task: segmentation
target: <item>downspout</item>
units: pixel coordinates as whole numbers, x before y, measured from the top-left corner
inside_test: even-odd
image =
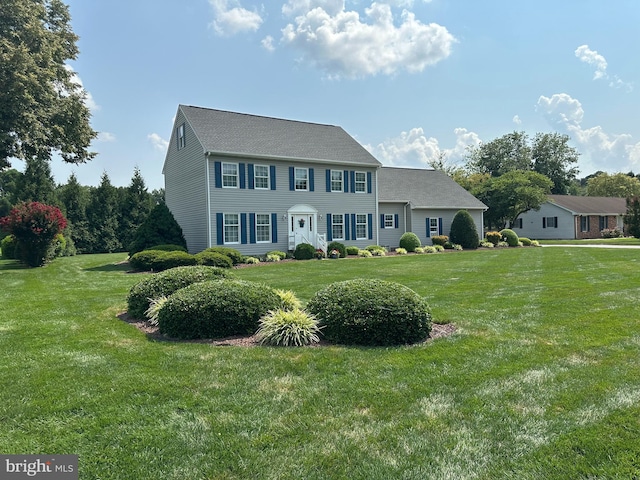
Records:
[[[206,181],[207,203],[207,236],[208,248],[212,247],[212,236],[211,229],[212,231],[211,218],[211,204],[210,181],[210,169],[209,165],[210,163],[208,155],[205,154],[206,168]]]
[[[406,230],[402,233],[407,233],[407,207],[409,206],[411,202],[407,202],[403,208],[404,220],[404,230]]]
[[[375,232],[376,232],[375,244],[379,246],[379,236],[380,232],[379,219],[379,196],[378,179],[379,175],[378,174],[381,167],[379,166],[376,170],[376,177],[375,186],[376,194],[375,215],[373,221],[376,226]]]

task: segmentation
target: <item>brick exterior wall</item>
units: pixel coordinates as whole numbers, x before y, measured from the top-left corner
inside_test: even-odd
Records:
[[[579,239],[590,239],[601,238],[600,216],[596,215],[588,216],[589,220],[589,230],[583,232],[581,228],[581,219],[584,217],[578,216],[574,216],[575,228],[577,233],[576,238]],[[617,225],[615,216],[611,215],[607,217],[607,226],[604,228],[614,229]]]

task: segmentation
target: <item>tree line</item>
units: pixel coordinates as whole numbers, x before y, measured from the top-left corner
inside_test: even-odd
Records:
[[[28,159],[24,173],[14,169],[7,169],[0,171],[0,217],[8,215],[12,208],[20,203],[32,201],[55,206],[61,210],[68,222],[64,235],[78,253],[103,253],[128,251],[136,230],[144,221],[156,204],[164,202],[164,189],[149,191],[138,168],[135,168],[129,185],[125,187],[116,187],[112,185],[108,174],[104,172],[97,187],[80,185],[74,173],[70,176],[65,184],[56,184],[52,176],[48,160]]]

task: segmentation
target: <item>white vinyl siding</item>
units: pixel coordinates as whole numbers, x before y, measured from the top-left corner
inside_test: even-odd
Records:
[[[224,244],[235,244],[239,243],[239,231],[240,227],[239,222],[239,214],[224,214]]]
[[[269,167],[264,165],[255,165],[254,170],[254,185],[255,189],[265,189],[265,190],[270,188]]]
[[[222,184],[223,188],[238,188],[238,164],[232,163],[222,163]]]
[[[264,243],[271,242],[271,216],[268,214],[256,214],[256,241],[259,243]]]

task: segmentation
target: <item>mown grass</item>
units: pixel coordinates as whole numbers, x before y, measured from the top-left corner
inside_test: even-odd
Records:
[[[126,291],[142,275],[126,273],[122,254],[67,257],[41,269],[22,269],[10,262],[0,261],[0,453],[78,453],[81,479],[301,479],[442,479],[639,478],[640,474],[640,318],[636,308],[640,300],[639,254],[637,250],[522,248],[431,255],[282,263],[237,270],[236,275],[294,291],[305,301],[326,283],[357,277],[395,280],[428,297],[436,322],[457,324],[457,334],[423,345],[395,348],[275,348],[214,347],[195,343],[154,342],[115,316],[125,308]]]
[[[624,237],[622,238],[609,238],[587,239],[582,239],[578,240],[574,239],[554,240],[538,240],[541,245],[611,245],[640,246],[640,239],[633,237]]]

